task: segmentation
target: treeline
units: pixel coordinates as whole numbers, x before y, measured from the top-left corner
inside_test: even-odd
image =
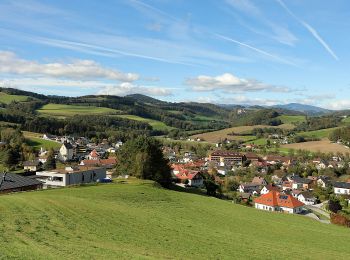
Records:
[[[263,110],[253,111],[249,111],[245,113],[241,114],[237,114],[237,111],[232,112],[230,117],[233,122],[234,125],[258,125],[260,124],[273,126],[277,126],[282,124],[281,120],[277,118],[280,114],[277,111],[269,109],[261,109]]]
[[[24,137],[22,133],[19,129],[7,128],[1,128],[0,131],[1,144],[0,145],[0,160],[1,164],[8,168],[8,170],[14,170],[17,165],[26,160],[35,159],[35,154],[33,148],[27,145]]]
[[[342,127],[344,128],[339,128],[332,131],[329,135],[329,139],[334,142],[338,142],[336,141],[340,140],[345,143],[349,143],[350,141],[350,127]]]
[[[341,121],[341,118],[334,116],[324,116],[320,117],[308,117],[306,121],[299,124],[297,126],[295,130],[298,131],[311,131],[323,129],[330,128],[338,126]]]

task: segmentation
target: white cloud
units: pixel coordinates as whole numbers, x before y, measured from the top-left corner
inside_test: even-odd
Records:
[[[98,94],[103,95],[112,95],[123,96],[131,94],[142,94],[152,96],[168,96],[172,95],[172,91],[170,89],[158,87],[150,86],[144,86],[136,85],[128,82],[124,82],[118,85],[116,85],[110,86],[110,85],[99,91]]]
[[[0,73],[23,75],[32,75],[57,78],[80,79],[86,80],[87,79],[94,79],[98,78],[112,80],[116,80],[126,82],[131,82],[139,79],[139,75],[132,73],[124,73],[117,70],[104,67],[92,60],[76,60],[70,63],[63,63],[59,62],[49,63],[41,63],[34,61],[18,58],[15,53],[6,51],[0,51]]]
[[[267,84],[261,82],[253,79],[248,79],[240,78],[230,73],[226,73],[221,75],[214,77],[203,75],[198,76],[194,78],[187,79],[185,83],[190,86],[191,86],[192,90],[197,91],[206,91],[221,90],[225,92],[239,93],[246,92],[268,91],[275,92],[289,92],[292,90],[286,87]]]
[[[350,109],[350,100],[336,100],[336,101],[323,105],[324,108],[336,110]]]

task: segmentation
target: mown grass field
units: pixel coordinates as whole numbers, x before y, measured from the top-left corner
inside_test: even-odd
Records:
[[[0,217],[2,221],[0,228],[1,259],[144,259],[287,259],[347,259],[350,253],[349,241],[350,237],[349,229],[332,225],[322,224],[306,217],[260,211],[213,198],[186,193],[166,190],[154,187],[151,183],[137,182],[130,184],[112,184],[21,193],[2,196],[0,202]]]
[[[118,110],[102,107],[89,106],[77,105],[54,104],[53,104],[49,104],[42,106],[38,111],[40,114],[58,117],[68,117],[76,115],[87,115],[106,114],[106,115],[119,113],[118,112]]]
[[[226,138],[230,140],[237,140],[248,141],[256,138],[253,136],[245,135],[247,136],[240,136],[240,134],[244,134],[248,133],[254,129],[255,128],[267,128],[269,127],[287,129],[293,129],[295,125],[287,124],[282,124],[284,125],[276,126],[276,127],[264,125],[245,126],[241,126],[229,128],[221,130],[204,133],[191,136],[193,138],[199,138],[203,139],[208,142],[215,143],[222,139],[222,140]],[[237,135],[236,136],[228,135],[233,132]]]
[[[141,121],[147,123],[152,126],[153,129],[156,130],[171,130],[175,128],[173,127],[171,127],[160,121],[155,120],[134,115],[118,115],[118,117],[124,118],[132,120]]]
[[[28,98],[27,96],[17,95],[10,95],[3,92],[0,92],[0,103],[8,104],[12,102],[13,101],[23,102],[28,100]]]
[[[294,124],[301,123],[306,121],[306,117],[302,115],[280,115],[282,116],[278,116],[277,119],[279,119],[285,124]]]
[[[41,138],[42,134],[35,133],[31,132],[23,131],[23,134],[26,139],[27,144],[30,146],[34,147],[34,149],[38,150],[42,147],[48,150],[52,148],[55,149],[57,149],[61,147],[61,145],[60,143],[48,140],[45,140]]]

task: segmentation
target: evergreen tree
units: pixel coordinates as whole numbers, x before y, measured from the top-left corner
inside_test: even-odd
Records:
[[[45,162],[44,167],[45,170],[51,170],[56,168],[56,162],[54,154],[54,150],[52,149],[50,149],[50,151],[48,153],[47,161]]]

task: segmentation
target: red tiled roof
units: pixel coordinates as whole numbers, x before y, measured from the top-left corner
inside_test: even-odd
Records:
[[[294,208],[304,206],[304,203],[301,202],[295,198],[291,195],[289,195],[283,194],[273,190],[266,194],[262,195],[254,200],[255,203],[261,204],[274,207],[279,206],[279,207]]]
[[[90,157],[99,157],[98,153],[97,152],[95,148],[90,154]]]

